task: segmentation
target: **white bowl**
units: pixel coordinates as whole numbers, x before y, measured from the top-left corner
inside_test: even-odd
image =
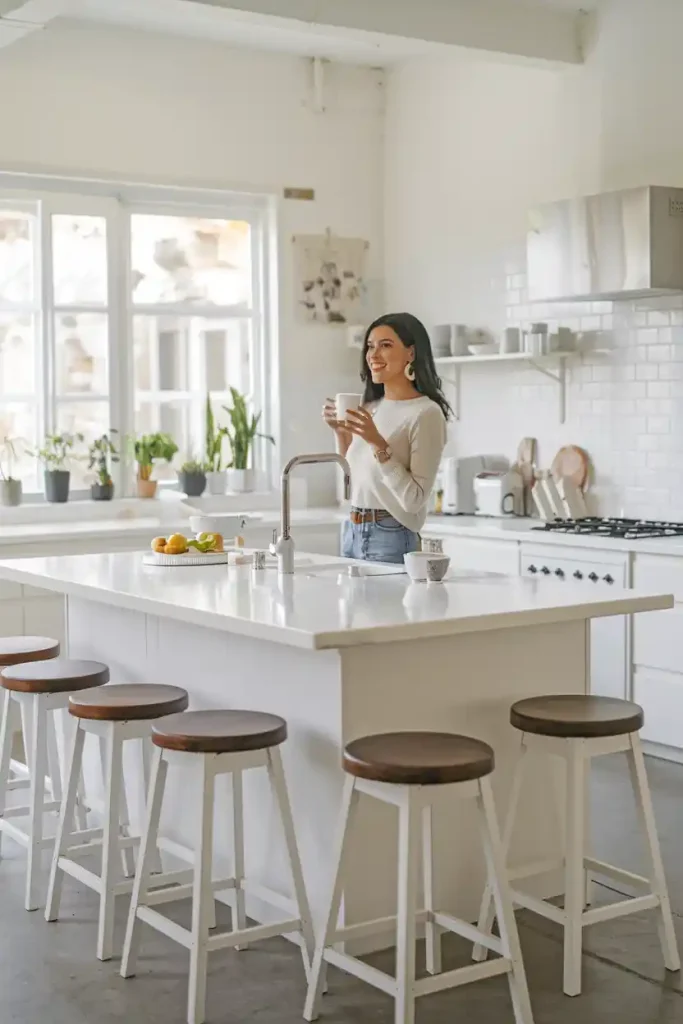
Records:
[[[467,345],[470,354],[474,356],[482,356],[495,354],[498,350],[498,347],[492,343],[488,342],[486,343],[477,343]]]
[[[210,515],[198,514],[189,516],[190,529],[196,534],[205,533],[218,533],[224,537],[235,537],[243,527],[250,517],[239,514],[214,514]]]
[[[450,564],[450,557],[446,555],[432,552],[412,552],[404,555],[404,562],[409,576],[415,582],[438,582],[444,579]]]

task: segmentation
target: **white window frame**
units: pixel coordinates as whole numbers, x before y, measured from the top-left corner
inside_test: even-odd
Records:
[[[131,285],[130,216],[139,213],[179,216],[196,216],[248,221],[252,229],[252,306],[221,307],[192,304],[192,315],[219,322],[232,318],[251,321],[250,392],[255,408],[261,412],[260,431],[275,438],[276,447],[257,439],[255,458],[270,488],[275,480],[276,450],[279,443],[279,398],[277,384],[277,341],[275,317],[275,209],[273,197],[216,190],[193,190],[164,186],[117,183],[80,178],[56,178],[0,172],[0,208],[27,209],[34,213],[37,201],[40,205],[39,229],[36,237],[35,286],[39,306],[7,306],[10,311],[39,317],[35,372],[36,396],[11,396],[7,402],[36,401],[38,441],[55,428],[58,402],[109,400],[111,426],[123,438],[134,434],[134,410],[133,319],[134,315],[188,316],[189,308],[185,303],[134,304]],[[52,293],[52,259],[51,216],[56,213],[92,214],[107,217],[108,288],[106,305],[54,305]],[[79,313],[104,312],[109,318],[108,347],[108,396],[85,393],[74,396],[56,396],[54,320],[55,311]],[[133,493],[131,460],[124,458],[113,474],[118,494]],[[28,500],[41,500],[41,493],[27,493]],[[87,491],[73,491],[72,498],[87,497]],[[167,401],[174,393],[166,391],[160,393]],[[211,392],[222,400],[223,392]]]

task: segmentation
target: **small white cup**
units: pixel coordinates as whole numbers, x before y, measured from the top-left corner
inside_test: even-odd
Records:
[[[356,410],[360,408],[362,401],[362,395],[349,393],[340,393],[335,396],[336,415],[337,421],[341,423],[346,421],[348,412]]]

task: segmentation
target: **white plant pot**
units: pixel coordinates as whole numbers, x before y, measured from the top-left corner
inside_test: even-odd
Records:
[[[220,471],[210,471],[206,473],[207,485],[207,490],[209,494],[216,495],[222,495],[226,493],[227,483],[227,474],[225,470]]]
[[[229,491],[235,493],[244,493],[253,491],[255,488],[256,475],[253,469],[240,470],[232,469],[228,471],[228,478],[227,482]]]

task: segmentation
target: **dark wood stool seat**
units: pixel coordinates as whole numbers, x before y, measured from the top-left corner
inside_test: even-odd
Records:
[[[467,736],[436,732],[398,732],[394,733],[370,735],[353,741],[346,746],[343,757],[343,767],[346,772],[357,777],[373,781],[413,785],[429,785],[454,783],[477,779],[490,774],[494,767],[494,752],[488,744]]]
[[[520,731],[553,737],[570,738],[589,738],[618,736],[638,731],[642,728],[644,720],[643,710],[638,704],[624,700],[599,696],[598,695],[549,695],[526,699],[512,705],[510,713],[510,723]]]
[[[287,737],[287,722],[278,716],[260,712],[237,710],[209,710],[187,712],[166,717],[152,726],[152,740],[155,745],[164,749],[200,753],[222,753],[258,750],[280,745]]]
[[[0,668],[36,661],[48,660],[58,657],[60,652],[60,645],[58,641],[47,637],[35,636],[11,636],[9,637],[0,637]]]
[[[5,689],[29,693],[58,693],[101,686],[109,681],[109,670],[107,666],[96,661],[74,660],[58,657],[50,660],[28,662],[4,668],[0,674],[0,682]]]
[[[189,701],[187,690],[173,685],[139,683],[140,684],[111,684],[88,689],[72,694],[69,699],[69,713],[75,717],[82,719],[109,721],[147,720],[181,712],[187,709]]]

